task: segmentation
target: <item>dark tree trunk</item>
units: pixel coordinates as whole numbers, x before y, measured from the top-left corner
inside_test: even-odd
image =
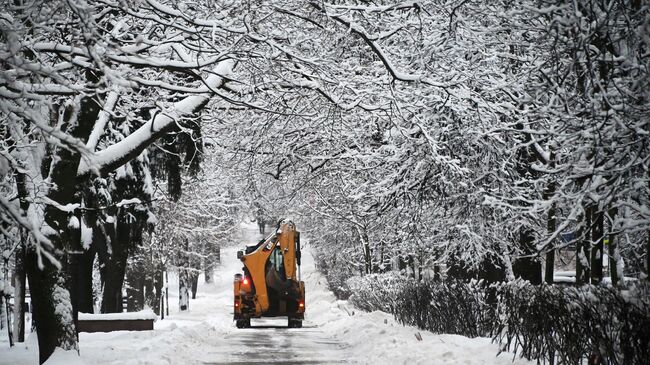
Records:
[[[545,282],[548,284],[553,284],[554,282],[555,247],[555,240],[549,242],[545,259]],[[549,235],[553,235],[556,229],[556,204],[553,202],[548,212],[547,221],[547,232]],[[545,200],[552,199],[556,189],[555,185],[555,181],[550,181],[545,194]],[[551,152],[551,167],[555,167],[554,163],[555,155]]]
[[[212,278],[214,271],[213,265],[211,264],[206,263],[206,264],[204,267],[204,277],[205,283],[209,284],[213,282],[213,278]]]
[[[649,231],[646,245],[646,280],[650,281],[650,233]]]
[[[580,286],[589,283],[590,275],[589,261],[591,248],[591,227],[592,207],[588,205],[585,209],[585,216],[579,231],[578,243],[576,246],[576,285]]]
[[[72,241],[68,227],[69,214],[52,205],[47,205],[44,210],[44,222],[52,230],[47,235],[54,247],[53,256],[62,264],[61,269],[41,256],[33,244],[26,250],[26,264],[33,304],[33,318],[36,322],[37,334],[39,345],[39,360],[42,364],[48,359],[57,347],[67,350],[78,350],[72,300],[70,296],[69,263],[65,253],[70,251]],[[55,150],[56,158],[52,159],[52,164],[48,178],[56,187],[49,191],[48,198],[62,205],[75,203],[76,177],[80,159],[79,152],[60,147]],[[89,135],[100,108],[91,96],[81,100],[77,116],[68,109],[64,114],[64,118],[69,121],[70,127],[67,131],[70,135],[85,141]]]
[[[608,240],[608,249],[609,265],[611,281],[614,287],[618,286],[619,279],[620,279],[618,270],[620,257],[618,250],[616,239],[616,235],[614,232],[614,226],[615,218],[617,214],[617,208],[611,208],[608,213],[610,220]]]
[[[440,265],[434,265],[433,270],[433,280],[436,281],[441,281],[442,277],[441,274]]]
[[[32,318],[36,325],[39,348],[39,364],[44,363],[54,351],[58,347],[68,350],[77,348],[76,330],[72,317],[72,307],[70,303],[64,303],[61,308],[70,316],[66,318],[60,317],[57,308],[59,304],[54,298],[63,299],[60,295],[69,297],[65,274],[47,260],[43,260],[43,267],[39,270],[39,256],[34,248],[26,251],[25,261],[30,288],[32,308]]]
[[[181,165],[181,161],[177,144],[176,139],[173,135],[166,136],[166,147],[169,153],[166,156],[167,185],[168,193],[172,201],[178,201],[182,193]]]
[[[164,279],[163,275],[164,273],[161,265],[152,265],[152,272],[148,273],[145,283],[146,288],[145,295],[147,304],[156,314],[161,315],[161,300],[163,292]]]
[[[594,220],[592,230],[593,247],[591,253],[591,284],[601,284],[603,277],[603,248],[604,226],[604,211],[599,211],[594,214]]]
[[[463,281],[468,281],[474,278],[477,278],[477,273],[466,265],[466,263],[461,260],[458,254],[453,254],[455,255],[451,255],[447,261],[448,270],[447,271],[447,276],[451,279]],[[399,268],[401,271],[402,267],[402,260],[400,256]]]
[[[531,230],[524,228],[520,233],[520,238],[519,245],[524,256],[520,258],[517,258],[513,264],[513,271],[515,278],[519,278],[530,281],[533,284],[542,284],[542,272],[541,263],[537,258],[533,256],[536,252],[534,242],[533,232]]]
[[[91,245],[87,249],[82,246],[81,241],[80,229],[76,229],[71,232],[70,238],[71,238],[72,253],[70,256],[70,291],[72,303],[75,326],[77,325],[78,317],[78,312],[87,313],[93,313],[94,309],[94,302],[92,280],[93,263],[95,255],[95,252]],[[79,213],[77,217],[80,223],[82,218]]]
[[[15,289],[14,300],[15,326],[14,330],[15,342],[24,342],[25,338],[25,306],[26,284],[25,256],[26,252],[25,250],[29,242],[29,234],[26,229],[21,228],[20,233],[20,244],[15,253]],[[22,211],[27,212],[29,208],[29,203],[27,199],[28,194],[26,186],[26,175],[21,173],[16,175],[16,184],[19,198],[19,204]]]
[[[24,342],[25,338],[25,313],[24,309],[25,303],[26,286],[25,257],[25,250],[24,248],[28,238],[27,234],[24,229],[21,229],[21,243],[15,253],[15,271],[14,275],[15,279],[14,286],[14,328],[13,332],[14,336],[14,342]]]
[[[182,311],[189,310],[189,298],[191,287],[191,277],[189,268],[190,264],[189,251],[189,242],[187,238],[185,240],[184,247],[180,249],[179,276],[179,309]]]
[[[110,254],[102,260],[103,267],[102,274],[104,287],[101,313],[118,313],[123,311],[123,302],[122,289],[124,281],[128,256],[128,248],[131,244],[131,227],[128,221],[129,217],[128,214],[118,214],[117,222],[114,238],[110,243]]]
[[[94,300],[92,279],[93,265],[95,253],[91,246],[88,250],[84,250],[77,258],[78,266],[75,271],[78,278],[77,284],[78,284],[75,296],[77,299],[76,304],[77,302],[78,311],[85,313],[93,313],[94,309]]]
[[[195,269],[194,269],[190,272],[191,282],[191,292],[192,296],[191,297],[192,299],[196,299],[196,295],[198,287],[199,272]]]
[[[358,232],[362,241],[362,245],[363,253],[364,260],[365,274],[369,274],[373,272],[372,257],[370,245],[369,238],[365,231],[358,229]]]
[[[520,229],[519,236],[519,248],[522,255],[513,262],[512,268],[515,278],[521,278],[529,281],[533,284],[542,284],[542,272],[541,263],[538,258],[538,250],[535,248],[533,231],[528,227],[525,226]],[[523,137],[525,143],[518,148],[515,169],[524,181],[536,177],[539,173],[532,168],[534,163],[538,160],[538,155],[531,146],[532,138],[529,133],[524,132],[524,126],[520,121],[515,124],[515,130],[522,131]],[[520,185],[528,190],[534,191],[535,187],[529,183],[524,183]],[[530,205],[529,203],[523,203],[524,207]]]
[[[204,278],[206,283],[213,283],[213,278],[214,268],[219,264],[220,260],[220,249],[219,245],[214,243],[208,242],[206,245],[206,249],[204,253],[205,258],[204,261]]]
[[[180,311],[184,311],[189,310],[189,299],[191,284],[191,279],[189,273],[189,269],[182,267],[179,270],[179,307]]]
[[[555,248],[549,248],[549,250],[546,254],[545,261],[545,282],[548,284],[553,284],[554,280],[554,274],[555,252]],[[549,225],[551,224],[549,221]],[[550,244],[553,245],[553,243]]]
[[[479,268],[478,277],[479,280],[483,280],[487,283],[493,283],[505,281],[506,277],[506,273],[504,267],[504,265],[500,262],[499,258],[493,255],[488,255],[482,262]],[[439,267],[435,266],[438,270],[439,272]]]
[[[139,263],[130,265],[127,275],[126,296],[127,294],[127,312],[133,312],[143,310],[145,303],[145,283],[146,279],[143,265]]]

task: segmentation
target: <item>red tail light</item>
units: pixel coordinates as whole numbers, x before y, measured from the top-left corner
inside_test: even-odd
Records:
[[[234,305],[237,309],[239,306],[239,302],[237,301],[235,301]]]
[[[247,277],[244,277],[243,282],[242,280],[243,285],[248,285],[249,283],[249,281]]]
[[[299,302],[299,307],[302,308],[306,307],[305,306],[304,302],[302,301]]]

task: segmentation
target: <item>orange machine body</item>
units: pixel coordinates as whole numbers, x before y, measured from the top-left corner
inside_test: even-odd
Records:
[[[238,258],[244,263],[243,274],[236,274],[234,282],[234,318],[237,322],[237,327],[250,327],[250,318],[286,316],[289,320],[289,327],[301,327],[305,309],[305,291],[304,282],[300,280],[300,235],[293,222],[282,222],[276,232],[259,242],[256,246],[247,248],[246,252],[242,251],[238,252]]]

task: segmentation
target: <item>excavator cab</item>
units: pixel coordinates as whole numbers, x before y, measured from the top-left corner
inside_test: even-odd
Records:
[[[248,246],[246,250],[238,251],[237,257],[245,265],[242,269],[243,273],[236,274],[234,280],[234,319],[238,328],[250,327],[250,318],[287,316],[289,328],[300,328],[304,319],[305,303],[305,292],[304,283],[301,279],[300,266],[301,262],[300,235],[293,222],[288,221],[279,224],[277,231],[260,241],[255,245]]]

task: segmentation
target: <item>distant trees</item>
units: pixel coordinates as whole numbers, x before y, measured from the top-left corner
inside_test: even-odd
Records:
[[[190,176],[183,177],[184,192],[176,202],[160,193],[157,209],[158,224],[152,234],[156,242],[164,245],[169,254],[165,254],[166,262],[160,262],[165,266],[178,268],[179,274],[181,309],[188,309],[190,296],[195,299],[200,272],[204,273],[206,282],[210,282],[213,269],[219,259],[219,247],[227,241],[236,231],[237,226],[241,219],[243,202],[240,197],[241,187],[238,182],[227,177],[215,158],[219,151],[211,151],[206,157],[202,170]],[[208,151],[214,147],[207,147]]]

